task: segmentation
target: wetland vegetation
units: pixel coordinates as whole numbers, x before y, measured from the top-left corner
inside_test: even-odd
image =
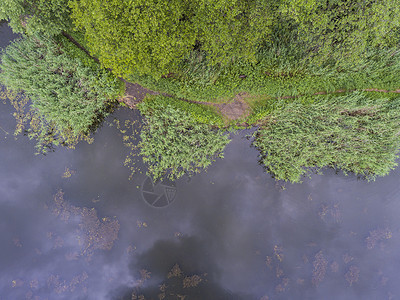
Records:
[[[221,157],[229,136],[221,132],[257,126],[253,144],[260,152],[260,163],[278,180],[298,182],[311,171],[331,167],[369,179],[385,175],[395,166],[400,143],[398,106],[400,86],[400,35],[399,0],[363,1],[332,0],[326,1],[317,0],[245,1],[241,0],[153,1],[114,1],[59,0],[55,1],[31,0],[27,1],[5,0],[0,5],[0,19],[7,20],[15,32],[23,35],[1,54],[0,80],[12,93],[23,92],[30,101],[23,97],[20,103],[12,103],[21,110],[17,113],[19,124],[23,124],[21,114],[29,112],[26,131],[37,141],[39,151],[45,152],[52,144],[72,147],[80,140],[89,140],[106,115],[112,111],[117,99],[122,103],[134,95],[124,94],[126,84],[137,83],[161,95],[148,97],[137,106],[144,117],[140,146],[144,161],[148,163],[150,175],[159,178],[167,174],[172,177],[195,173],[211,164],[216,157]]]

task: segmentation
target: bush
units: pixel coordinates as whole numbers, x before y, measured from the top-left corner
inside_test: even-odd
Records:
[[[78,59],[70,56],[53,39],[36,36],[28,36],[18,40],[5,49],[1,57],[1,66],[0,81],[9,89],[17,91],[23,90],[32,99],[32,105],[41,117],[45,118],[47,122],[53,124],[60,130],[70,130],[76,135],[89,132],[107,113],[107,107],[110,100],[114,100],[120,92],[120,88],[117,78],[109,76],[105,70],[86,66]]]
[[[16,136],[22,133],[37,142],[35,146],[37,153],[35,154],[46,154],[49,150],[53,150],[53,147],[61,145],[70,149],[74,149],[78,142],[83,140],[89,143],[93,143],[93,138],[88,134],[81,133],[79,134],[74,134],[70,128],[60,128],[53,122],[49,122],[41,115],[40,115],[36,109],[29,105],[29,99],[23,94],[4,89],[0,93],[0,99],[8,99],[17,112],[13,113],[17,123],[14,135]]]
[[[396,160],[400,142],[399,134],[400,126],[400,97],[390,100],[385,98],[373,99],[359,92],[339,97],[327,96],[313,97],[315,101],[304,101],[312,104],[304,104],[297,102],[288,103],[283,109],[274,111],[264,122],[260,129],[256,132],[253,144],[261,153],[260,161],[265,167],[276,179],[294,182],[299,182],[302,175],[310,173],[310,168],[318,170],[324,167],[332,167],[370,179],[388,174],[396,165]]]
[[[209,125],[203,124],[194,119],[189,111],[185,111],[180,108],[178,108],[175,101],[161,97],[147,99],[138,105],[138,107],[145,118],[145,124],[141,132],[141,141],[139,144],[140,151],[144,161],[149,167],[149,174],[152,175],[154,180],[159,179],[166,175],[171,179],[176,179],[186,174],[190,175],[208,167],[217,158],[223,158],[223,150],[229,141],[228,137],[218,130],[213,130]]]

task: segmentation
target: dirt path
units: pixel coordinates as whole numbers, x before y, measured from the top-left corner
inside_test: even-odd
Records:
[[[222,116],[228,120],[238,120],[246,117],[251,113],[251,109],[244,99],[249,96],[246,92],[241,92],[235,96],[231,102],[222,103],[204,102],[185,99],[180,99],[183,101],[211,106],[215,107]],[[126,87],[125,96],[120,101],[125,103],[130,108],[135,108],[137,103],[141,102],[147,94],[156,95],[161,93],[154,91],[145,88],[137,84],[126,82]],[[339,93],[353,92],[358,90],[337,90],[329,93],[325,91],[313,93],[312,95],[341,94]],[[396,93],[400,93],[400,88],[392,91],[379,89],[363,89],[359,91],[370,92]],[[275,99],[292,99],[300,97],[305,95],[298,95],[296,96],[286,96],[278,97]],[[171,95],[164,95],[167,96]]]
[[[227,103],[214,104],[213,106],[217,108],[223,116],[229,120],[236,120],[247,117],[250,113],[250,108],[248,104],[244,101],[244,99],[247,95],[248,94],[243,92],[238,94],[234,97],[233,102]]]
[[[126,83],[125,93],[124,97],[119,100],[121,102],[125,103],[128,107],[132,109],[136,108],[136,104],[137,104],[143,100],[147,94],[154,95],[156,95],[160,93],[145,88],[139,85],[139,84],[127,82],[128,81],[122,80]]]

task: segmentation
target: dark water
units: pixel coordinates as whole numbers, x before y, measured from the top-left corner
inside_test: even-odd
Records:
[[[123,135],[112,122],[113,118],[123,121],[138,119],[138,113],[120,108],[96,134],[94,144],[81,143],[75,150],[59,149],[45,156],[35,156],[34,143],[22,135],[15,141],[13,134],[15,124],[10,103],[0,104],[0,299],[145,299],[201,299],[399,299],[400,241],[400,174],[399,169],[373,183],[364,182],[329,171],[306,180],[301,184],[280,186],[257,164],[257,150],[252,149],[244,133],[234,136],[226,151],[224,160],[218,160],[208,171],[189,180],[185,178],[168,188],[163,199],[156,196],[165,191],[158,185],[153,193],[145,175],[138,173],[129,181],[129,170],[122,165],[129,150],[123,144]],[[4,47],[14,37],[4,24],[0,30],[0,46]],[[158,204],[166,207],[152,207],[148,202]],[[144,201],[142,190],[149,201]]]

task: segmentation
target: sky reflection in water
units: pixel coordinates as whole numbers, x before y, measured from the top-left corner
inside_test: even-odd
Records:
[[[257,164],[257,152],[243,134],[236,135],[227,147],[224,160],[219,160],[205,173],[177,181],[175,201],[163,208],[153,208],[142,199],[140,187],[146,176],[138,173],[129,181],[129,170],[122,165],[129,150],[122,144],[122,135],[112,122],[112,118],[135,120],[138,113],[122,109],[116,112],[98,132],[92,145],[80,143],[76,150],[59,149],[45,156],[34,156],[34,142],[21,135],[16,141],[12,135],[15,124],[12,107],[8,104],[0,104],[0,241],[0,299],[133,299],[132,294],[150,299],[192,299],[308,299],[396,299],[400,293],[398,282],[400,210],[399,169],[371,184],[327,170],[323,176],[316,175],[300,184],[280,186]],[[12,36],[4,24],[0,31],[0,46],[4,46]]]

